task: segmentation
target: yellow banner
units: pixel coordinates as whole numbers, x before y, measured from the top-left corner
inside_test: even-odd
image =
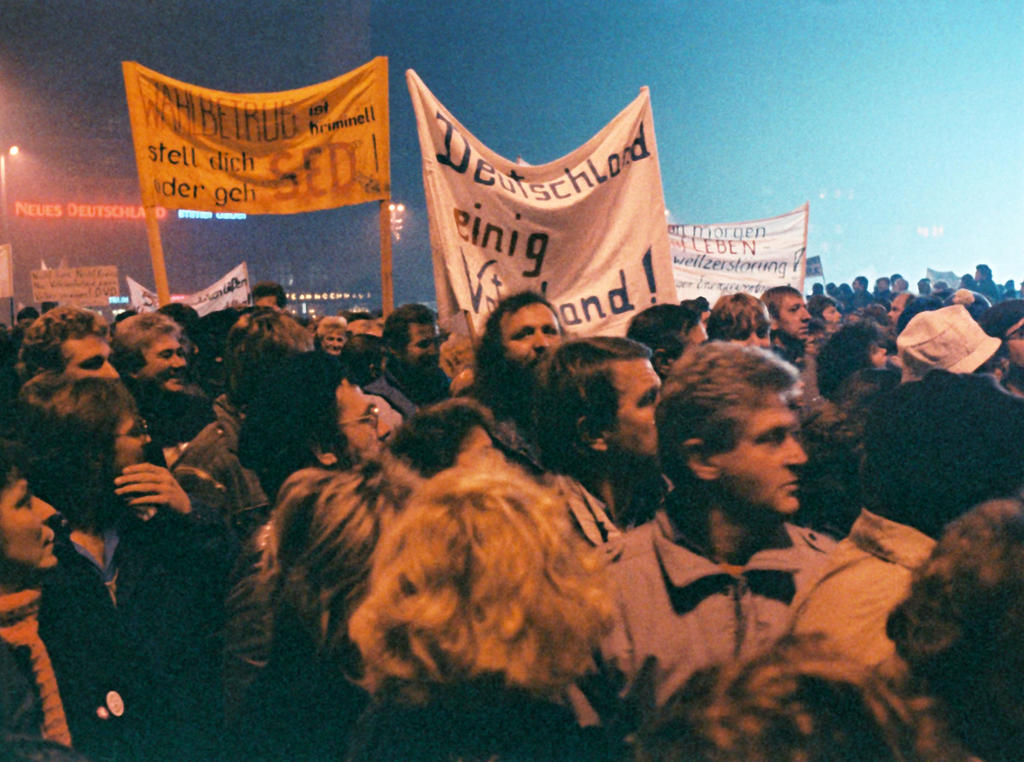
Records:
[[[359,68],[327,82],[299,89],[274,93],[239,94],[211,90],[175,80],[133,62],[122,63],[136,158],[144,206],[227,212],[284,214],[317,210],[390,198],[390,172],[387,57],[378,57]]]

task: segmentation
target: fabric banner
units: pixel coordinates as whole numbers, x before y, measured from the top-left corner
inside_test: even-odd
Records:
[[[126,277],[129,294],[129,307],[139,313],[155,312],[159,307],[159,301],[156,292],[146,288],[130,277]]]
[[[822,264],[820,256],[815,256],[806,258],[806,277],[824,277]]]
[[[171,301],[185,304],[194,308],[200,316],[233,306],[247,306],[252,292],[247,270],[247,263],[243,262],[213,284],[202,290],[181,298],[176,298]],[[155,291],[147,289],[131,278],[126,278],[129,290],[129,299],[131,307],[139,312],[152,312],[158,309],[160,305]]]
[[[930,281],[932,285],[938,282],[945,282],[948,287],[955,290],[960,288],[961,276],[952,271],[941,271],[931,268],[926,268],[926,276]]]
[[[809,203],[802,207],[772,218],[733,223],[668,225],[676,287],[680,300],[704,296],[712,306],[722,294],[745,292],[758,296],[766,290],[776,286],[789,285],[803,292]]]
[[[577,335],[624,334],[632,315],[656,302],[676,302],[665,220],[665,209],[648,88],[598,133],[571,154],[545,165],[523,165],[501,157],[480,142],[447,111],[412,70],[407,71],[407,80],[418,123],[439,316],[449,324],[463,310],[478,330],[500,298],[528,288],[543,293],[552,301],[566,330]]]
[[[133,62],[122,62],[133,140],[144,206],[254,214],[306,212],[389,198],[390,174],[387,59],[379,56],[361,67],[327,82],[284,92],[239,94],[211,90],[175,80]]]
[[[13,277],[13,264],[12,245],[3,243],[0,247],[0,298],[14,298]]]
[[[92,266],[90,267],[45,269],[30,272],[33,300],[37,302],[52,301],[65,305],[88,307],[106,306],[109,302],[109,297],[120,295],[117,266]]]

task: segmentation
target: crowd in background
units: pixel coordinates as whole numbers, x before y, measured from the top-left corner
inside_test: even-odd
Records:
[[[308,320],[290,313],[280,285],[256,284],[251,305],[199,315],[181,304],[107,321],[82,307],[25,308],[0,342],[0,759],[477,760],[998,760],[1019,758],[1024,735],[1024,303],[1012,280],[998,286],[985,264],[956,284],[921,279],[914,293],[903,276],[814,286],[808,296],[788,286],[649,307],[633,317],[626,337],[569,335],[547,298],[530,290],[503,297],[475,338],[444,334],[432,309],[409,303],[384,316],[358,311]]]

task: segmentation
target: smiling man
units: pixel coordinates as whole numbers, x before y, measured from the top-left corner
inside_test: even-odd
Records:
[[[601,650],[609,672],[625,679],[626,691],[643,689],[635,681],[653,680],[653,696],[660,706],[698,669],[767,650],[787,629],[794,595],[814,581],[833,542],[787,522],[797,509],[798,468],[807,458],[795,437],[798,421],[790,403],[798,380],[794,369],[763,349],[716,341],[685,353],[665,382],[656,414],[658,447],[662,468],[675,487],[654,520],[626,534],[615,550],[611,572],[617,590],[618,614],[615,627]]]
[[[173,466],[184,450],[184,444],[195,438],[205,426],[214,420],[212,405],[194,385],[188,384],[186,353],[182,345],[182,327],[162,313],[147,313],[130,317],[118,324],[112,343],[112,361],[137,403],[141,413],[148,421],[154,446],[160,449],[168,466]]]

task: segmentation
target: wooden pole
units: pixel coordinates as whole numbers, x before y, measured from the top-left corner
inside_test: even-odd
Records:
[[[165,305],[170,303],[170,295],[163,252],[158,223],[154,207],[145,207],[147,233],[158,300],[161,306]]]
[[[390,198],[379,201],[380,206],[379,210],[381,278],[382,311],[385,318],[394,310],[394,299],[392,273],[392,252],[391,227]]]
[[[472,319],[471,318],[468,310],[463,310],[462,313],[464,317],[470,339],[474,347],[476,347],[479,338]]]

